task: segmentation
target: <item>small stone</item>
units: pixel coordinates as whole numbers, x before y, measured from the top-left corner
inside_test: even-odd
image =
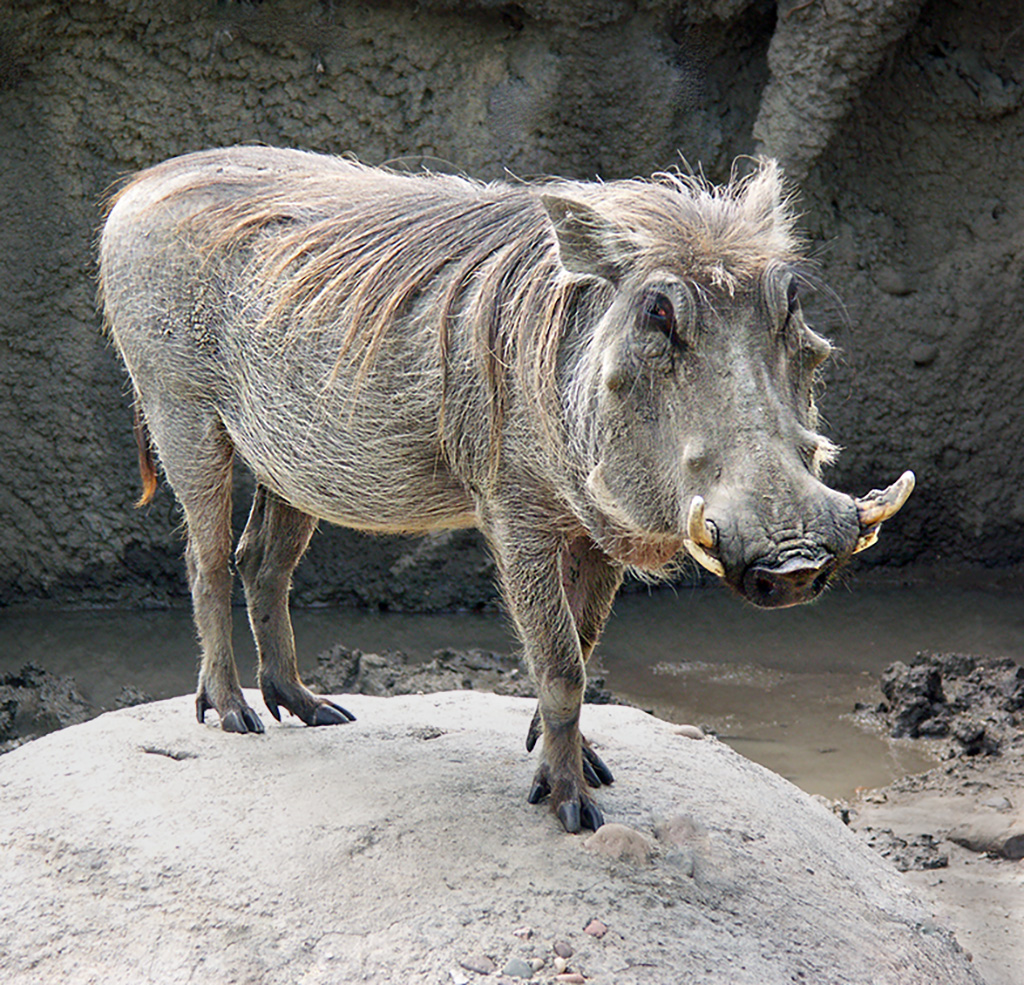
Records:
[[[1012,809],[1012,805],[1008,798],[1004,796],[995,796],[982,802],[981,806],[987,807],[1000,812],[1005,812]]]
[[[705,738],[705,733],[700,727],[695,725],[686,724],[680,726],[675,729],[674,734],[685,737],[697,740],[701,740]]]
[[[695,845],[702,845],[707,839],[707,832],[704,826],[693,817],[683,814],[679,814],[655,824],[655,835],[661,841],[678,848],[690,848]]]
[[[561,940],[554,942],[553,950],[558,956],[566,959],[572,957],[574,953],[572,946],[566,942]]]
[[[568,985],[585,985],[586,980],[582,974],[578,972],[570,972],[557,975],[554,981],[566,983]]]
[[[465,969],[484,975],[490,974],[497,970],[496,964],[487,955],[474,955],[459,962],[460,966]]]
[[[928,366],[935,362],[939,354],[938,346],[932,343],[916,343],[910,347],[910,356],[915,365],[922,367]]]
[[[545,966],[545,959],[541,957],[536,957],[529,960],[529,964],[535,973]]]
[[[568,962],[566,958],[560,956],[556,956],[553,961],[553,965],[556,975],[565,972],[568,966]]]
[[[890,268],[883,268],[876,273],[875,280],[879,289],[888,294],[899,297],[907,296],[917,290],[905,275]]]
[[[1013,860],[1024,858],[1024,815],[981,813],[970,815],[948,832],[949,839],[955,843],[979,853],[985,852]]]
[[[605,823],[595,833],[584,841],[584,848],[612,858],[639,863],[645,863],[649,861],[653,852],[653,845],[643,834],[625,825],[614,823]]]
[[[450,969],[450,975],[453,985],[469,985],[470,979],[461,972],[455,969]]]
[[[513,935],[524,940],[529,940],[533,934],[533,928],[525,926],[512,931]]]
[[[533,970],[528,962],[518,957],[512,957],[506,964],[503,970],[503,974],[516,978],[525,979],[532,978]]]
[[[599,939],[603,937],[607,933],[608,929],[607,925],[597,918],[592,918],[584,928],[584,932]]]

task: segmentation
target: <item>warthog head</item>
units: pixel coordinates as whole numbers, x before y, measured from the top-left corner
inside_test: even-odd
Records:
[[[831,352],[830,343],[806,324],[799,301],[801,278],[790,210],[782,199],[776,168],[769,163],[750,179],[719,189],[671,178],[641,206],[610,185],[600,198],[582,201],[550,195],[544,201],[557,229],[561,262],[572,272],[599,278],[584,319],[590,325],[568,370],[570,434],[577,476],[576,503],[592,537],[618,560],[643,568],[658,568],[683,550],[751,602],[762,607],[781,607],[813,600],[850,556],[874,543],[880,525],[900,508],[915,484],[909,471],[886,490],[857,499],[829,488],[818,477],[838,449],[818,432],[814,395],[816,371]]]

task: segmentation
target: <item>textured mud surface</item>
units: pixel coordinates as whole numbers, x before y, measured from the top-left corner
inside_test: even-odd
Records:
[[[316,669],[306,682],[321,693],[355,693],[379,696],[432,693],[455,690],[480,690],[506,696],[535,697],[536,689],[521,661],[514,656],[481,650],[461,651],[447,649],[436,651],[428,661],[416,661],[400,651],[381,654],[368,653],[338,645],[319,655]],[[606,688],[604,678],[592,670],[587,679],[584,702],[597,704],[622,703]]]
[[[807,302],[809,316],[841,349],[820,404],[833,436],[847,449],[829,481],[859,494],[913,467],[920,483],[912,501],[861,564],[1021,567],[1024,557],[1024,459],[1011,451],[1024,446],[1021,312],[1024,308],[1024,190],[1018,171],[1024,152],[1024,32],[1017,2],[987,4],[985,18],[956,0],[859,5],[852,21],[840,5],[713,0],[700,3],[436,2],[231,4],[205,0],[56,4],[14,0],[0,30],[0,140],[4,217],[0,230],[0,359],[0,455],[5,467],[0,492],[0,603],[35,597],[80,602],[157,602],[185,594],[178,511],[165,487],[150,510],[131,510],[137,489],[126,382],[99,329],[94,303],[93,245],[105,190],[119,177],[172,155],[209,146],[255,141],[357,155],[368,163],[458,168],[481,178],[547,173],[606,178],[647,174],[685,159],[720,181],[738,155],[763,151],[778,156],[802,180],[801,204],[822,281],[833,290]],[[329,530],[318,535],[296,578],[298,598],[397,609],[480,608],[494,603],[494,572],[474,534],[461,532],[414,542]],[[237,521],[243,522],[249,490],[240,476]]]
[[[915,738],[934,747],[945,763],[925,774],[903,778],[883,790],[871,791],[845,810],[852,827],[934,901],[937,913],[952,925],[989,985],[1017,985],[1024,962],[1024,946],[1018,932],[1024,917],[1024,736],[1021,726],[1024,707],[1024,669],[1014,661],[951,653],[920,653],[909,665],[898,662],[887,668],[880,681],[884,699],[874,708],[861,709],[859,714],[896,736]]]

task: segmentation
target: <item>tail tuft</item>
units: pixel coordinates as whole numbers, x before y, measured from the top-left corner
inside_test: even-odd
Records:
[[[142,481],[142,494],[135,504],[137,509],[151,502],[158,486],[158,475],[153,455],[153,449],[149,434],[138,399],[136,399],[134,410],[134,430],[138,451],[139,468]]]

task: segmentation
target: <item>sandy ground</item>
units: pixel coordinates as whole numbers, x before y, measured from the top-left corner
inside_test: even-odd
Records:
[[[1024,861],[1019,857],[1024,851],[1024,741],[1000,755],[953,761],[924,774],[905,778],[884,789],[865,793],[850,809],[850,827],[877,843],[898,865],[914,865],[903,876],[933,906],[936,919],[953,930],[988,985],[1022,985],[1024,981]]]

